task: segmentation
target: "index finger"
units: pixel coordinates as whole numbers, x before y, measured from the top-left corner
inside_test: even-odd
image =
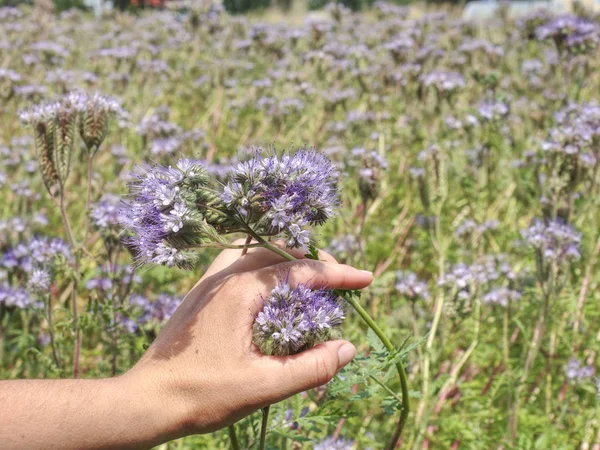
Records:
[[[313,260],[303,259],[304,260],[290,261],[277,264],[247,273],[250,275],[263,282],[269,288],[273,288],[284,275],[292,288],[300,284],[309,284],[313,286],[347,290],[364,288],[372,282],[374,276],[370,271],[360,270],[348,265]]]
[[[270,250],[261,247],[249,248],[247,253],[242,256],[242,249],[228,249],[221,252],[206,272],[205,271],[204,278],[227,269],[228,274],[244,272],[255,270],[284,262],[287,260]],[[297,248],[293,249],[285,247],[285,242],[278,240],[272,243],[297,259],[305,259],[305,250]],[[336,259],[328,253],[322,250],[318,250],[318,256],[320,260],[332,263],[337,263]],[[234,241],[234,245],[243,245],[245,242],[244,238]],[[256,244],[256,241],[251,242]]]

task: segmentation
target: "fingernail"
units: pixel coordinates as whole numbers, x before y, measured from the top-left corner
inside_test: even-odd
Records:
[[[373,272],[372,271],[364,270],[360,270],[360,272],[362,272],[366,274],[368,274],[372,276],[373,274]]]
[[[351,344],[348,343],[341,346],[338,350],[338,367],[340,368],[348,364],[356,356],[356,351],[355,347]]]

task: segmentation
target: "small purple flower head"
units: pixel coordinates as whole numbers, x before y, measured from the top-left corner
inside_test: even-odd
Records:
[[[341,334],[341,325],[345,315],[343,304],[335,291],[322,288],[312,290],[308,285],[300,284],[294,288],[290,287],[286,280],[280,280],[279,284],[275,287],[267,298],[263,300],[264,304],[262,311],[257,314],[253,327],[253,340],[263,354],[284,356],[298,353],[326,341],[339,338]]]
[[[499,305],[503,307],[507,307],[511,302],[519,300],[521,297],[521,293],[518,291],[510,289],[506,287],[500,287],[492,290],[486,294],[482,298],[482,303],[490,305]]]
[[[464,88],[466,84],[462,75],[456,72],[431,71],[430,73],[424,74],[419,78],[425,87],[433,86],[441,94],[450,94]]]
[[[560,266],[564,263],[580,259],[580,247],[581,235],[575,231],[572,227],[559,221],[551,221],[546,223],[537,219],[532,226],[521,231],[521,235],[524,243],[533,248],[540,253],[544,260],[548,261],[555,262]]]
[[[350,450],[355,446],[353,441],[341,438],[336,439],[332,437],[327,437],[319,442],[314,444],[313,450]]]
[[[346,234],[331,240],[329,245],[327,249],[328,252],[343,260],[347,260],[349,259],[360,250],[360,246],[356,236],[353,234]]]
[[[140,325],[151,324],[161,324],[167,321],[172,315],[183,299],[180,297],[162,293],[153,302],[141,295],[137,294],[130,297],[129,301],[129,305],[137,315],[136,323]]]
[[[230,174],[230,181],[224,186],[221,198],[229,210],[261,235],[284,235],[288,247],[300,247],[307,249],[310,243],[310,232],[303,227],[310,225],[321,225],[333,215],[334,207],[338,204],[337,187],[338,174],[329,160],[315,150],[301,149],[293,155],[286,153],[279,155],[273,151],[270,155],[264,156],[258,150],[250,160],[238,164]]]
[[[31,307],[40,307],[39,303],[33,301],[26,289],[22,288],[15,288],[5,283],[0,284],[0,304],[4,304],[7,308],[16,308],[23,309]]]
[[[111,194],[105,194],[99,201],[91,206],[90,217],[93,224],[97,229],[103,231],[116,228],[122,222],[123,218],[121,216],[121,201],[119,197]]]
[[[572,15],[565,15],[553,18],[537,28],[535,33],[539,40],[552,39],[560,52],[565,46],[571,53],[584,53],[597,47],[599,42],[598,31],[598,27],[594,22]]]
[[[406,271],[398,271],[396,274],[396,281],[395,288],[398,293],[413,301],[418,299],[427,300],[429,297],[429,293],[427,283],[419,279],[415,273]]]
[[[27,287],[28,291],[34,294],[47,294],[49,290],[51,283],[51,276],[49,272],[43,269],[38,268],[34,268],[29,274],[29,278],[27,283]]]
[[[455,233],[456,237],[462,238],[469,239],[475,236],[479,236],[483,234],[489,230],[494,230],[498,228],[499,224],[498,220],[489,220],[484,222],[480,224],[469,218],[465,218],[457,227]]]
[[[585,365],[579,360],[575,358],[570,358],[565,368],[565,373],[568,380],[573,381],[582,381],[589,378],[593,377],[595,372],[595,368],[589,365]]]
[[[500,101],[484,101],[479,108],[479,114],[481,119],[485,121],[496,121],[501,120],[508,115],[510,111],[507,103]]]

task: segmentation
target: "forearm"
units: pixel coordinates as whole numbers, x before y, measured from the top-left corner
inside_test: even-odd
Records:
[[[145,388],[126,376],[112,379],[88,380],[28,380],[0,381],[0,441],[5,449],[68,449],[148,448],[170,439],[177,438],[180,431],[175,417],[170,418]]]

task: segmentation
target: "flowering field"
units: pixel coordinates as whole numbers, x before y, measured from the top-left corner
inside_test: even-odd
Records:
[[[600,423],[596,375],[600,330],[599,283],[600,123],[597,19],[584,11],[558,18],[542,10],[512,20],[501,7],[494,19],[480,23],[463,22],[444,11],[418,15],[379,1],[371,11],[356,14],[337,6],[298,25],[261,23],[255,19],[229,16],[216,7],[112,15],[99,19],[73,11],[54,16],[39,10],[0,8],[0,190],[0,378],[107,377],[124,373],[133,366],[218,252],[236,238],[281,236],[290,247],[325,249],[341,262],[374,272],[375,282],[358,296],[331,297],[333,291],[289,292],[284,283],[271,297],[284,299],[257,315],[254,340],[264,353],[290,354],[341,334],[356,345],[360,355],[330,383],[271,407],[265,449],[387,449],[402,412],[409,412],[397,449],[600,449]],[[295,295],[304,296],[328,315],[319,332],[304,338],[302,324],[275,329]],[[232,449],[232,429],[166,443],[161,448]],[[261,416],[258,412],[235,425],[239,448],[259,448]],[[360,318],[371,316],[394,346],[389,348]],[[310,177],[310,196],[292,181]],[[257,159],[267,173],[255,181]],[[397,381],[395,369],[406,374],[407,383]]]

